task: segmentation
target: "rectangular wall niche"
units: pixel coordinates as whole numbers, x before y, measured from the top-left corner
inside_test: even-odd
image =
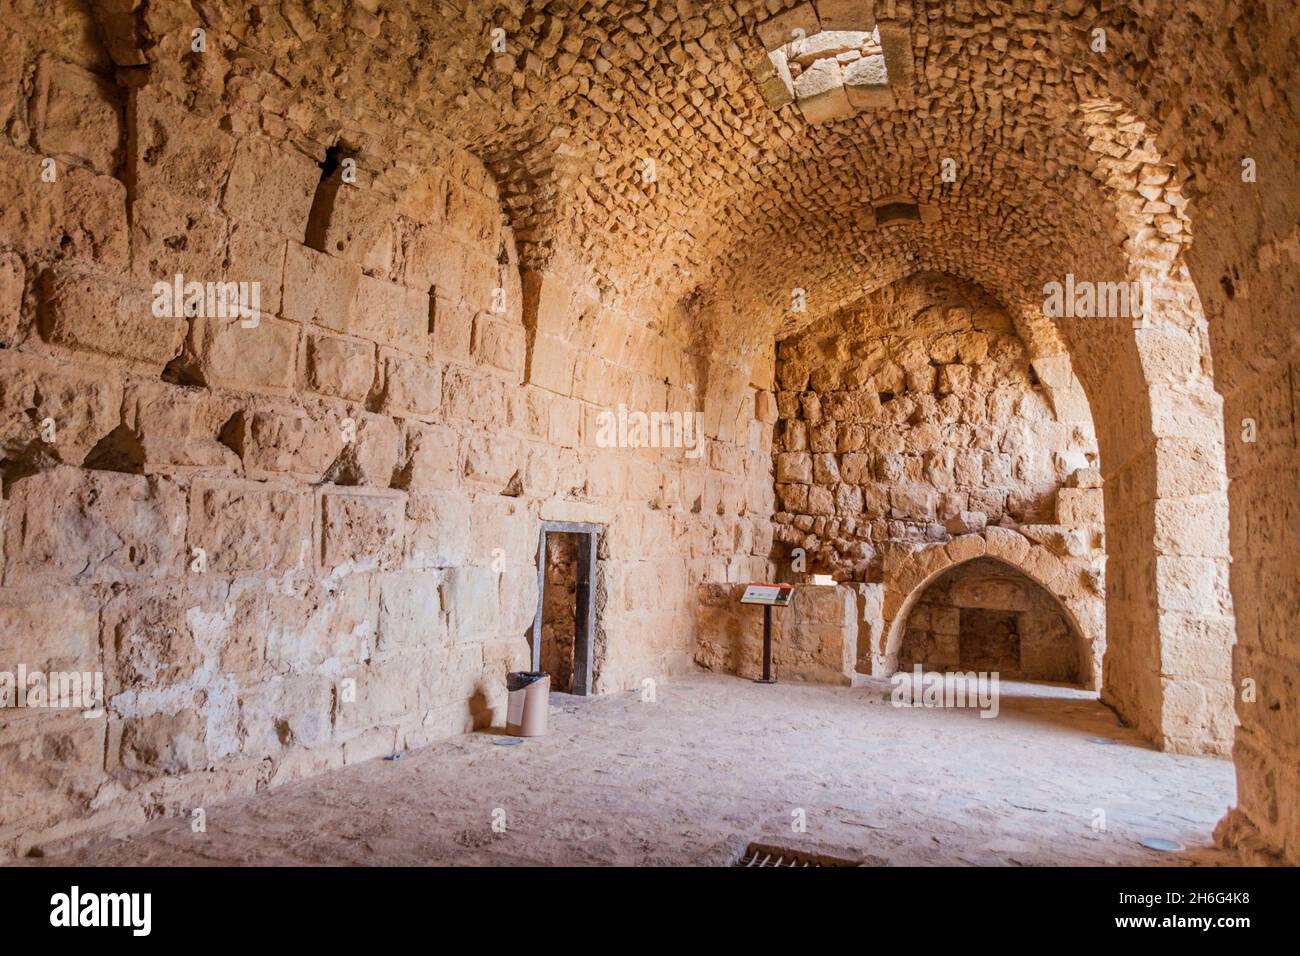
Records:
[[[592,693],[594,663],[595,603],[595,579],[599,525],[561,522],[543,522],[539,543],[538,562],[539,601],[531,636],[533,670],[550,673],[552,690],[586,696]]]
[[[920,210],[917,204],[908,202],[890,202],[877,205],[875,209],[876,224],[881,226],[899,222],[921,222]]]

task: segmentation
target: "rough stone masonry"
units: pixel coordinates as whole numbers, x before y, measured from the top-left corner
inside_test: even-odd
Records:
[[[865,611],[846,659],[892,668],[921,595],[940,575],[990,557],[1044,590],[1082,650],[1078,675],[1143,736],[1165,750],[1233,755],[1240,797],[1217,835],[1252,858],[1300,861],[1300,575],[1300,386],[1297,17],[1264,0],[862,0],[551,0],[547,2],[0,0],[0,671],[102,672],[103,714],[11,707],[0,710],[0,847],[9,854],[264,789],[501,720],[505,671],[528,664],[542,520],[600,524],[594,688],[601,694],[688,672],[709,642],[700,591],[788,574],[797,547]],[[602,447],[595,422],[619,404],[638,412],[703,413],[705,450]],[[1043,312],[1045,286],[1136,283],[1151,291],[1142,316]]]

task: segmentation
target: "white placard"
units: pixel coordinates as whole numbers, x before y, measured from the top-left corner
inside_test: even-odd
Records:
[[[744,604],[754,604],[778,606],[788,606],[794,589],[792,585],[770,584],[748,584],[740,600]]]

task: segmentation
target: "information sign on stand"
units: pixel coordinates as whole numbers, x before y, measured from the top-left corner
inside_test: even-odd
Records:
[[[794,585],[781,584],[751,583],[747,586],[740,599],[740,603],[762,605],[764,610],[763,677],[756,682],[770,684],[776,682],[771,674],[771,616],[773,607],[787,607],[791,602],[794,591]]]

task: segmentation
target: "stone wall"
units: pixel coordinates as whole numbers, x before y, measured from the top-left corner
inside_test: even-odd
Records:
[[[62,467],[96,475],[87,503],[134,501],[189,518],[196,474],[318,493],[317,485],[421,495],[407,448],[434,449],[451,429],[455,479],[528,515],[609,522],[600,601],[636,622],[638,642],[601,632],[608,687],[686,654],[675,635],[691,631],[697,582],[764,577],[770,530],[770,343],[920,270],[976,280],[1009,307],[1061,423],[1087,392],[1105,483],[1109,554],[1107,700],[1162,748],[1221,753],[1231,745],[1234,703],[1241,802],[1223,836],[1262,854],[1300,860],[1295,550],[1297,362],[1296,18],[1287,4],[1011,2],[990,9],[963,3],[649,0],[634,4],[280,4],[2,0],[0,42],[0,321],[5,531]],[[766,56],[792,29],[865,31],[878,28],[889,75],[877,101],[810,121]],[[703,410],[710,438],[703,461],[658,453],[604,455],[584,423],[613,397],[647,408]],[[261,280],[267,317],[260,330],[148,314],[151,285],[181,264],[202,279]],[[1158,307],[1140,330],[1126,321],[1045,319],[1041,289],[1069,274],[1095,282],[1153,279]],[[6,559],[3,606],[17,616],[10,635],[40,632],[46,608],[61,607],[76,634],[106,602],[103,595],[47,590],[39,604]],[[68,756],[52,780],[97,779],[93,724],[78,723],[48,749]],[[94,516],[81,534],[129,568],[161,558]],[[330,415],[365,423],[372,455],[310,437]],[[430,383],[415,328],[432,304],[440,383]],[[399,428],[406,488],[380,477],[393,438]],[[826,553],[830,561],[870,562],[855,531]],[[43,732],[4,734],[8,756],[45,748]],[[89,573],[79,539],[50,578]],[[507,314],[490,307],[504,248]],[[342,190],[345,159],[356,159],[360,190]],[[464,499],[472,515],[511,507]],[[472,396],[476,420],[444,395]],[[47,418],[58,438],[33,444]],[[364,286],[365,310],[342,308]],[[47,780],[18,802],[40,804]],[[292,499],[274,506],[296,523]]]
[[[774,679],[845,685],[853,684],[859,625],[856,597],[852,589],[841,586],[802,585],[797,587],[789,607],[772,609],[772,672]],[[699,626],[694,661],[706,670],[754,679],[762,677],[764,607],[741,604],[739,600],[745,589],[743,585],[710,584],[699,587]]]
[[[777,366],[779,415],[775,468],[779,506],[776,539],[790,549],[803,548],[811,565],[850,580],[879,580],[884,550],[892,542],[944,541],[953,533],[977,531],[988,523],[1009,525],[1052,523],[1058,489],[1073,472],[1095,465],[1096,453],[1090,423],[1058,420],[1007,312],[978,287],[948,276],[919,276],[868,296],[856,307],[811,326],[780,344]],[[1100,522],[1100,511],[1079,517],[1079,526]]]
[[[1219,838],[1244,850],[1247,860],[1300,862],[1300,643],[1294,622],[1300,614],[1300,576],[1296,573],[1300,520],[1300,340],[1293,307],[1300,293],[1300,99],[1296,97],[1298,63],[1290,53],[1300,42],[1300,22],[1291,8],[1266,4],[1249,11],[1220,0],[1205,11],[1219,26],[1220,42],[1174,64],[1143,91],[1152,99],[1167,97],[1183,105],[1159,130],[1159,145],[1188,170],[1194,194],[1190,208],[1199,236],[1187,252],[1187,268],[1204,305],[1213,355],[1214,388],[1222,397],[1228,484],[1227,535],[1214,523],[1215,544],[1233,557],[1228,574],[1236,628],[1229,669],[1214,648],[1231,639],[1231,621],[1205,615],[1185,622],[1186,646],[1168,665],[1191,669],[1216,683],[1215,704],[1231,700],[1238,723],[1232,752],[1237,769],[1238,803],[1220,829]],[[1161,57],[1169,57],[1200,17],[1180,7],[1162,28]],[[1194,491],[1207,485],[1184,482]]]
[[[732,375],[727,408],[706,401],[668,319],[609,304],[578,265],[556,265],[546,280],[571,294],[538,299],[534,274],[522,270],[497,185],[481,160],[428,130],[401,143],[357,114],[210,95],[170,46],[189,34],[188,17],[166,3],[147,11],[161,42],[153,69],[112,68],[99,24],[69,4],[56,31],[39,17],[9,19],[1,104],[7,111],[0,153],[9,171],[0,200],[0,471],[3,475],[0,669],[102,671],[107,702],[102,717],[8,708],[0,715],[0,849],[18,853],[95,828],[129,826],[502,720],[505,672],[528,667],[541,520],[600,523],[595,689],[605,692],[691,667],[696,581],[764,578],[770,546],[770,425],[757,420],[763,392],[744,370]],[[619,401],[649,411],[710,409],[710,430],[691,448],[600,447],[597,418]],[[184,282],[258,282],[259,314],[224,318],[208,307],[160,309],[158,294],[181,274]],[[534,341],[539,322],[566,323],[569,351],[542,367]],[[217,31],[202,70],[239,54]]]

